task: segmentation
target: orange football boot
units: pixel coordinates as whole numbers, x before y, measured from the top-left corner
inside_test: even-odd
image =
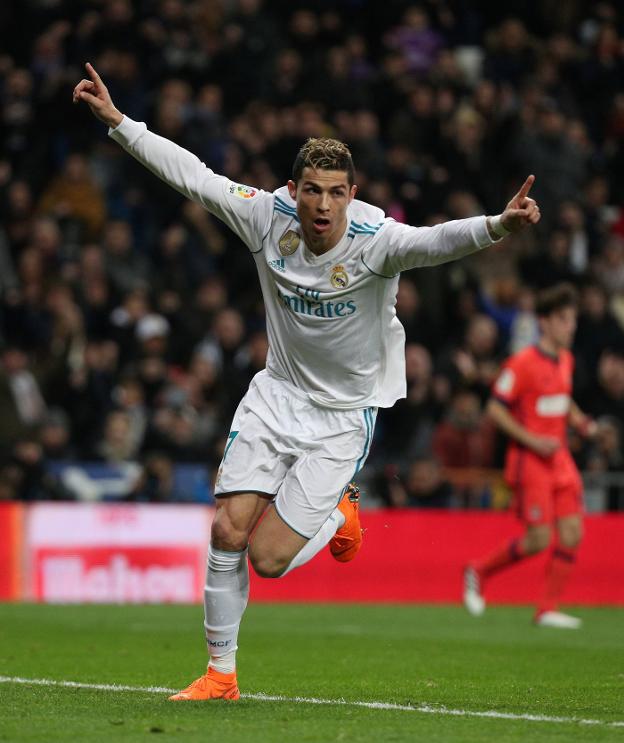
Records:
[[[355,557],[361,546],[363,533],[360,525],[359,514],[359,508],[360,490],[354,483],[349,483],[337,507],[345,517],[345,523],[337,531],[329,543],[331,554],[337,561],[348,562]]]
[[[176,701],[185,701],[183,700],[195,701],[215,699],[236,700],[240,699],[240,692],[237,685],[236,672],[228,673],[221,673],[210,667],[209,667],[206,673],[194,681],[185,689],[169,697],[169,700]]]

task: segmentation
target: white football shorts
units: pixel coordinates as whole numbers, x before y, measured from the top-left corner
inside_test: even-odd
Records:
[[[255,493],[272,498],[278,514],[294,531],[307,538],[313,537],[339,502],[346,486],[363,465],[369,452],[378,409],[334,410],[316,405],[302,392],[288,382],[271,377],[265,370],[254,377],[234,416],[215,486],[215,498],[240,493]]]

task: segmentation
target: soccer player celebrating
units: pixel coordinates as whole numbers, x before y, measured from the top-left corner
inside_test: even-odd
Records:
[[[397,223],[378,208],[355,199],[354,167],[347,145],[332,139],[311,139],[303,145],[294,162],[291,181],[272,193],[235,183],[209,169],[189,152],[118,112],[94,67],[86,65],[88,76],[74,88],[73,102],[86,102],[95,116],[108,125],[110,136],[158,177],[221,219],[246,243],[256,264],[266,309],[269,350],[266,369],[255,376],[235,414],[215,484],[217,507],[211,531],[205,588],[205,631],[209,654],[208,671],[171,699],[176,700],[235,699],[239,697],[235,665],[238,631],[249,592],[248,557],[260,577],[279,577],[308,561],[328,543],[334,558],[345,563],[353,558],[361,545],[357,489],[348,485],[368,457],[378,406],[388,407],[405,394],[404,332],[394,310],[400,272],[409,268],[436,265],[470,254],[538,221],[541,215],[535,201],[527,195],[535,177],[530,176],[500,216],[482,216],[418,228]]]
[[[558,611],[559,601],[576,559],[576,551],[582,535],[582,481],[567,445],[567,429],[568,423],[584,435],[594,435],[597,425],[581,411],[571,398],[573,366],[573,357],[570,350],[576,327],[576,294],[572,286],[560,284],[543,291],[538,297],[536,308],[541,334],[538,343],[508,358],[494,386],[487,410],[494,421],[509,438],[505,468],[505,478],[514,495],[513,501],[525,528],[524,536],[504,543],[493,552],[469,565],[464,572],[464,603],[471,614],[480,615],[486,609],[481,587],[488,578],[513,564],[546,549],[555,535],[555,542],[547,563],[545,591],[538,605],[534,621],[539,626],[574,629],[581,626],[581,620]]]

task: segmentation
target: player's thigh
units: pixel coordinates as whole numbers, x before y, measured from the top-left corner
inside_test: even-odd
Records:
[[[271,498],[275,496],[295,456],[285,423],[289,417],[283,411],[285,401],[279,397],[276,384],[261,376],[252,380],[248,391],[241,401],[235,413],[215,483],[215,495],[217,499],[239,493],[255,493]]]
[[[275,500],[276,511],[283,521],[297,533],[308,539],[315,535],[339,503],[345,488],[362,466],[368,454],[372,437],[376,413],[374,409],[348,411],[323,411],[315,422],[317,430],[312,427],[309,442],[300,442],[301,454],[288,472]]]
[[[554,515],[557,522],[569,520],[569,523],[580,523],[583,512],[583,483],[579,472],[569,452],[564,452],[558,460],[554,496]]]
[[[552,478],[540,478],[520,482],[514,489],[514,497],[515,505],[518,516],[528,529],[529,527],[552,524],[554,519],[554,507]]]
[[[582,535],[583,501],[583,486],[580,474],[570,455],[566,451],[565,456],[561,458],[554,497],[554,508],[559,540],[560,545],[573,549],[581,542]]]
[[[211,531],[211,542],[216,548],[231,551],[238,551],[246,548],[251,533],[269,504],[270,500],[255,493],[241,493],[220,498],[217,502],[216,512]]]
[[[534,554],[542,551],[548,547],[552,538],[552,528],[550,523],[533,523],[526,525],[524,544],[527,554]]]
[[[571,514],[557,519],[556,523],[558,535],[558,540],[561,545],[568,548],[573,549],[579,545],[583,535],[582,515],[578,514]]]

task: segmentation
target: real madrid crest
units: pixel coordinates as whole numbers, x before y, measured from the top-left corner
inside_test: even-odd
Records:
[[[289,230],[279,239],[279,247],[280,253],[284,256],[290,256],[296,251],[300,243],[300,236],[295,230]]]
[[[343,266],[339,264],[335,266],[331,269],[330,281],[333,287],[337,289],[343,289],[347,287],[349,280],[348,276]]]

